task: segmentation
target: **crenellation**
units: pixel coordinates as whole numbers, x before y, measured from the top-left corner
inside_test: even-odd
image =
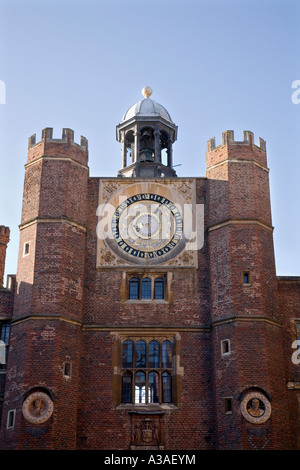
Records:
[[[28,142],[28,147],[29,149],[41,143],[41,142],[48,143],[58,143],[56,144],[64,143],[73,144],[80,147],[86,152],[88,148],[88,141],[84,136],[80,136],[80,142],[79,144],[74,141],[74,131],[69,128],[62,128],[62,138],[53,138],[53,128],[48,128],[43,128],[41,136],[41,141],[37,142],[36,139],[36,133],[29,137]]]
[[[88,140],[83,136],[81,136],[80,142],[80,146],[87,151],[88,151]]]
[[[0,241],[3,237],[3,239],[7,240],[7,242],[9,241],[10,231],[9,227],[7,227],[3,225],[1,225],[0,228]]]
[[[266,152],[266,141],[260,137],[259,138],[259,146],[258,146],[262,151]]]
[[[35,144],[36,146],[36,134],[33,134],[33,135],[29,137],[28,142],[28,148],[30,148],[34,146]]]
[[[46,142],[52,140],[53,140],[53,128],[46,128],[42,130],[42,141]]]
[[[265,152],[266,150],[266,141],[259,137],[259,142],[257,146],[254,141],[254,133],[248,130],[243,131],[243,140],[241,141],[234,140],[234,130],[227,130],[222,133],[222,143],[216,146],[215,137],[208,140],[207,145],[207,152],[211,152],[224,146],[238,145],[243,146],[247,145],[256,147]]]
[[[67,141],[69,143],[74,142],[74,131],[69,128],[63,128],[62,131],[62,140]]]

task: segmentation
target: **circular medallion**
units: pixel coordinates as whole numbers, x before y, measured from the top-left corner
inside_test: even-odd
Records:
[[[27,397],[24,402],[22,408],[22,412],[25,419],[31,423],[36,424],[41,424],[49,419],[53,412],[53,403],[50,397],[46,393],[42,392],[34,392]]]
[[[250,422],[256,424],[261,424],[267,421],[271,414],[271,405],[267,398],[262,393],[256,392],[252,392],[246,394],[242,401],[241,406],[241,411],[245,419]]]
[[[171,252],[177,245],[182,238],[183,223],[181,214],[177,206],[164,197],[156,194],[147,193],[143,193],[132,196],[118,206],[112,218],[112,231],[114,239],[120,248],[127,254],[137,258],[151,259],[163,256]]]

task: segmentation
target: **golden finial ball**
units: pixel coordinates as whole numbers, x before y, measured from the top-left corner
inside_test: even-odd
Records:
[[[143,88],[142,91],[143,96],[148,99],[151,95],[152,94],[152,90],[151,87],[147,86]]]

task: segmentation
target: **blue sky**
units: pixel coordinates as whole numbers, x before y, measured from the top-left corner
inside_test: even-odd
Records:
[[[34,133],[40,141],[42,128],[53,127],[54,138],[60,138],[63,127],[73,128],[78,143],[82,134],[89,140],[89,163],[91,176],[116,176],[121,164],[121,148],[115,137],[115,128],[128,108],[142,98],[141,90],[146,84],[153,88],[152,98],[165,107],[178,127],[178,139],[174,146],[174,164],[181,164],[176,168],[178,176],[205,176],[205,154],[207,141],[214,136],[218,146],[224,130],[234,130],[236,140],[242,140],[244,130],[253,131],[256,144],[259,137],[266,140],[270,181],[277,275],[300,275],[299,229],[300,173],[300,104],[292,103],[292,81],[300,80],[299,59],[299,33],[300,2],[288,0],[151,0],[0,0],[0,79],[6,86],[6,104],[0,104],[0,154],[1,162],[0,185],[0,224],[10,226],[11,238],[7,254],[6,273],[16,273],[24,175],[28,138]]]

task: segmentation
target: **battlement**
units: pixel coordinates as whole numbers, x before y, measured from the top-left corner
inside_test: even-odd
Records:
[[[216,147],[215,141],[215,137],[211,138],[207,143],[207,151],[210,152],[224,146],[248,146],[255,147],[266,153],[266,141],[259,137],[259,145],[254,144],[254,134],[250,131],[243,131],[244,141],[234,141],[234,130],[227,130],[222,133],[222,143]]]
[[[42,142],[46,143],[69,144],[73,144],[79,147],[84,151],[88,152],[88,141],[85,137],[81,136],[80,144],[74,143],[74,130],[67,128],[62,128],[62,139],[53,139],[53,128],[46,128],[42,130],[42,136],[40,142],[36,142],[36,134],[33,134],[28,140],[28,147],[29,149]]]
[[[7,245],[9,241],[10,233],[10,228],[2,225],[0,227],[0,243],[3,244]]]

